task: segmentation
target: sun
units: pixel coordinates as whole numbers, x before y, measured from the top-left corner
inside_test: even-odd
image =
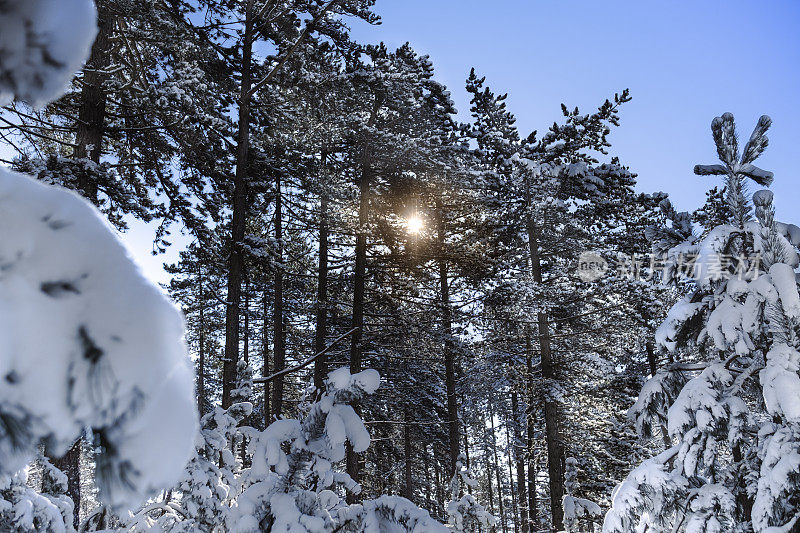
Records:
[[[408,232],[412,234],[419,234],[422,230],[424,226],[423,220],[417,216],[412,216],[406,220],[406,227]]]

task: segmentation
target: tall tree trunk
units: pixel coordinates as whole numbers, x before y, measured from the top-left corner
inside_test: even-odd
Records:
[[[521,425],[521,414],[518,397],[517,389],[512,389],[511,397],[514,435],[514,445],[517,480],[517,498],[521,529],[522,533],[527,533],[529,530],[529,524],[527,508],[527,504],[525,466],[525,453]]]
[[[409,500],[413,499],[412,461],[412,453],[413,451],[411,433],[411,417],[407,408],[404,412],[404,458],[405,462],[404,469],[404,484],[402,496]]]
[[[536,486],[536,471],[534,447],[535,443],[534,406],[533,365],[533,354],[530,330],[526,327],[526,362],[527,372],[526,381],[527,387],[526,391],[527,401],[526,419],[527,423],[527,463],[528,477],[527,481],[528,485],[528,510],[530,530],[533,531],[538,518],[536,500],[537,495]]]
[[[545,434],[548,456],[548,467],[552,524],[553,529],[557,531],[563,530],[563,514],[562,501],[564,493],[564,481],[563,450],[559,426],[559,415],[557,402],[550,393],[555,374],[555,364],[551,349],[551,340],[549,328],[549,317],[545,311],[539,311],[537,317],[542,375],[544,383],[543,392],[543,398],[545,425]],[[528,195],[527,229],[531,269],[532,277],[537,284],[542,285],[541,260],[538,235],[531,211],[530,195]]]
[[[490,448],[491,439],[489,435],[489,428],[486,426],[485,419],[481,421],[484,429],[483,439],[484,447],[483,451],[484,455],[486,468],[487,488],[489,500],[489,508],[492,515],[495,515],[494,489],[492,475],[493,477],[492,458],[492,454]]]
[[[80,520],[81,498],[80,482],[81,484],[80,468],[81,446],[82,439],[80,437],[61,458],[51,458],[52,464],[66,475],[68,480],[68,485],[67,494],[72,500],[74,505],[73,520],[73,525],[77,530]]]
[[[323,192],[321,197],[319,235],[319,254],[317,288],[316,330],[315,332],[314,353],[318,354],[324,350],[327,331],[327,294],[328,272],[328,212],[328,202],[327,193]],[[314,367],[314,384],[317,391],[322,391],[324,387],[324,382],[328,372],[327,354],[316,359]],[[326,157],[323,153],[323,166]]]
[[[503,487],[501,479],[500,467],[500,463],[497,450],[497,444],[493,410],[491,404],[489,404],[489,414],[492,444],[494,459],[494,468],[498,489],[498,498],[500,515],[503,533],[506,533],[507,529],[504,506],[504,500]]]
[[[91,53],[84,70],[76,130],[76,147],[74,153],[75,158],[88,158],[95,163],[100,163],[105,125],[106,115],[107,94],[103,84],[108,76],[105,72],[111,63],[110,53],[114,23],[114,16],[109,10],[105,2],[98,2],[98,33],[91,49]],[[98,204],[98,185],[89,173],[80,173],[78,186],[84,197],[94,204]]]
[[[270,315],[269,312],[269,299],[265,290],[262,297],[262,304],[263,308],[262,313],[262,351],[263,361],[262,376],[269,376],[271,372],[269,357],[269,328],[268,324]],[[264,384],[264,427],[268,427],[272,420],[270,400],[271,393],[270,382]]]
[[[431,495],[432,481],[430,475],[430,457],[428,452],[428,448],[427,444],[425,444],[422,455],[425,478],[425,485],[424,489],[425,495],[425,508],[432,510],[432,499]]]
[[[225,340],[225,351],[223,365],[223,374],[222,407],[227,409],[231,404],[230,392],[235,385],[237,364],[239,355],[239,320],[244,257],[242,247],[246,226],[246,202],[248,177],[251,110],[251,97],[249,93],[252,85],[252,75],[251,70],[253,35],[253,0],[247,0],[245,15],[242,54],[242,66],[238,118],[238,130],[236,168],[234,183],[232,215],[232,230],[228,270]]]
[[[513,420],[507,420],[506,427],[506,439],[509,444],[506,448],[506,457],[508,466],[512,505],[514,520],[514,529],[515,533],[519,533],[520,525],[516,518],[522,514],[516,497],[517,491],[515,488],[514,478],[512,466],[513,463],[511,451],[513,441],[509,429],[509,423],[513,425]],[[513,415],[513,404],[512,406],[512,417]]]
[[[442,333],[444,344],[445,374],[445,383],[449,452],[449,465],[448,478],[456,474],[456,464],[460,450],[460,425],[458,413],[456,386],[456,365],[454,349],[452,341],[452,310],[451,310],[447,260],[443,253],[445,242],[445,220],[440,205],[437,205],[437,238],[440,254],[438,262],[440,291],[440,305],[442,316]]]
[[[198,412],[202,418],[204,413],[206,400],[205,387],[205,360],[206,356],[205,347],[205,307],[202,266],[198,256],[198,288],[199,322],[198,329],[199,336],[198,359],[197,392]]]
[[[111,63],[111,43],[114,24],[114,16],[103,2],[98,2],[98,32],[87,62],[84,71],[76,129],[76,145],[74,153],[75,158],[88,158],[98,165],[101,159],[106,117],[107,94],[103,84],[107,77],[105,71]],[[64,456],[55,460],[54,464],[68,477],[68,494],[75,504],[74,517],[75,528],[79,525],[81,496],[80,455],[81,439],[78,439]],[[99,203],[97,183],[89,172],[82,172],[79,176],[78,188],[83,196],[95,205]]]
[[[351,336],[350,355],[350,372],[354,374],[360,372],[362,368],[364,316],[364,300],[366,277],[367,236],[366,229],[369,217],[370,189],[370,177],[371,171],[366,160],[363,165],[359,185],[360,194],[359,207],[359,225],[356,238],[352,322],[353,332]],[[348,444],[346,468],[348,474],[356,483],[359,478],[359,463],[357,455]],[[360,406],[356,403],[353,407],[360,416]],[[349,502],[352,503],[352,495],[348,494]]]
[[[277,257],[275,272],[273,319],[273,351],[274,357],[273,364],[274,372],[279,372],[285,368],[285,330],[284,326],[283,261],[282,204],[281,181],[278,173],[275,180],[276,191],[275,204],[275,237],[277,245],[276,253]],[[272,389],[273,394],[272,407],[274,416],[280,417],[282,413],[284,379],[282,375],[273,380]]]

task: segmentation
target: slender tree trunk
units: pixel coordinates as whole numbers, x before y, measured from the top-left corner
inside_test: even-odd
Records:
[[[91,49],[91,53],[84,70],[77,124],[75,158],[88,158],[95,163],[100,163],[105,125],[106,115],[107,94],[103,84],[108,76],[105,72],[111,63],[110,53],[114,23],[114,16],[103,2],[98,2],[98,33]],[[98,184],[89,173],[80,173],[78,186],[81,192],[93,204],[98,205]]]
[[[248,177],[251,111],[250,104],[250,92],[252,81],[251,67],[253,36],[253,0],[247,0],[245,15],[242,54],[242,65],[238,125],[236,168],[234,183],[232,214],[232,231],[228,271],[225,339],[225,351],[223,365],[223,374],[222,407],[227,409],[231,404],[230,392],[235,385],[237,364],[239,355],[239,320],[244,257],[242,245],[244,239],[246,226],[246,193]]]
[[[350,372],[354,374],[360,372],[362,368],[364,316],[364,300],[366,277],[367,232],[366,228],[369,218],[370,188],[370,177],[371,171],[365,160],[359,183],[360,196],[359,205],[359,225],[356,239],[352,323],[353,333],[351,334],[350,357]],[[357,482],[359,478],[359,465],[358,456],[348,444],[346,467],[348,475]],[[360,416],[360,405],[354,404],[354,408]],[[352,495],[348,493],[349,503],[354,503]]]
[[[452,312],[450,302],[450,291],[448,275],[448,265],[447,260],[443,253],[445,242],[445,222],[441,207],[437,204],[437,238],[440,254],[438,262],[440,291],[440,305],[442,316],[442,333],[444,345],[443,349],[445,362],[445,385],[449,451],[449,465],[448,478],[456,474],[456,464],[460,451],[460,424],[459,420],[456,387],[456,365],[454,349],[452,342]]]
[[[277,245],[276,253],[277,257],[275,272],[273,319],[273,349],[274,359],[273,364],[274,372],[279,372],[285,368],[285,338],[284,315],[283,274],[283,249],[282,216],[282,197],[280,176],[276,175],[275,184],[276,188],[275,209],[275,237]],[[284,378],[281,376],[273,380],[272,389],[273,394],[272,407],[274,416],[280,417],[282,413]]]
[[[413,451],[411,433],[411,418],[407,408],[404,412],[404,457],[405,461],[404,470],[404,484],[402,496],[411,501],[413,498],[412,462],[412,455]]]
[[[262,313],[262,347],[263,361],[262,376],[269,376],[271,372],[269,357],[269,328],[268,324],[270,315],[269,310],[269,299],[265,290],[262,297],[262,304],[263,308]],[[264,383],[264,426],[267,427],[272,422],[270,399],[271,393],[270,382]]]
[[[73,522],[73,526],[77,529],[80,521],[81,499],[81,494],[80,485],[81,481],[80,470],[81,444],[82,440],[80,437],[61,458],[51,458],[52,464],[67,476],[68,483],[67,494],[72,500],[74,505]]]
[[[552,524],[553,529],[557,531],[563,530],[563,514],[562,501],[564,493],[563,447],[559,427],[559,415],[557,401],[550,395],[550,389],[555,378],[555,364],[551,349],[551,340],[549,328],[549,317],[545,311],[540,311],[537,316],[541,362],[542,375],[544,383],[543,398],[545,425],[545,434],[548,456],[548,467]],[[527,227],[532,277],[537,284],[542,285],[542,273],[538,234],[532,216],[529,199],[529,208],[527,216]]]
[[[527,387],[527,408],[526,412],[527,430],[527,439],[528,501],[529,529],[533,531],[537,522],[536,487],[536,471],[534,447],[535,443],[534,406],[533,365],[533,360],[532,345],[529,328],[526,331],[526,359],[527,375],[526,379]]]
[[[486,425],[486,421],[485,419],[481,421],[484,432],[483,436],[484,450],[483,450],[486,468],[487,488],[489,500],[489,506],[491,514],[495,515],[494,490],[492,477],[493,473],[492,462],[492,454],[490,448],[491,439],[489,433],[489,429]]]
[[[425,478],[425,488],[424,486],[425,495],[426,509],[432,509],[432,499],[431,495],[432,481],[430,475],[430,460],[427,443],[424,447],[422,456],[423,458],[423,463]]]
[[[489,404],[489,414],[492,444],[494,459],[494,468],[498,489],[498,498],[500,515],[503,533],[506,533],[507,527],[504,506],[504,497],[500,469],[500,463],[497,450],[497,444],[493,410],[491,404]]]
[[[529,530],[529,524],[527,508],[526,482],[525,467],[525,457],[522,432],[521,427],[521,414],[517,391],[513,389],[511,395],[514,435],[514,445],[517,480],[517,500],[521,529],[522,533],[527,533]]]
[[[657,373],[657,360],[653,343],[649,340],[646,344],[646,349],[650,374],[652,377]],[[662,435],[662,440],[666,449],[669,449],[672,445],[666,425],[661,422],[660,427]],[[734,456],[736,452],[736,449],[734,449]]]
[[[203,279],[203,270],[198,257],[198,307],[199,319],[198,332],[199,336],[198,359],[197,391],[198,411],[201,417],[203,416],[206,402],[205,385],[205,360],[206,356],[205,345],[205,307]]]
[[[519,533],[520,524],[517,520],[517,517],[521,515],[521,510],[516,497],[517,491],[515,488],[513,471],[512,466],[513,463],[511,451],[513,441],[509,429],[509,422],[513,425],[513,420],[511,421],[507,420],[506,429],[506,437],[508,445],[506,448],[506,457],[508,466],[512,505],[514,520],[514,529],[515,533]],[[512,406],[512,416],[513,414],[513,404]]]
[[[317,289],[316,329],[315,334],[314,353],[319,353],[324,350],[327,331],[327,307],[328,257],[328,203],[327,193],[323,192],[321,198],[319,236],[319,255]],[[328,372],[327,354],[315,360],[314,371],[314,384],[317,391],[322,391],[324,387],[324,382]],[[326,157],[323,153],[323,166]]]

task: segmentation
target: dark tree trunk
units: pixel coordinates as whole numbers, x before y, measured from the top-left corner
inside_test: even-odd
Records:
[[[321,196],[319,236],[319,253],[317,291],[316,328],[315,334],[314,353],[318,354],[324,350],[327,331],[327,294],[328,272],[328,199],[325,192]],[[324,387],[324,382],[328,372],[327,354],[316,359],[314,367],[314,384],[317,391],[322,391]],[[323,165],[326,157],[323,154]]]
[[[533,367],[533,358],[531,338],[529,329],[526,333],[527,401],[527,409],[526,413],[527,427],[527,437],[528,503],[528,510],[530,530],[533,531],[538,518],[536,499],[537,494],[536,487],[536,471],[534,447],[535,443],[534,406]]]
[[[497,444],[493,410],[490,403],[489,410],[489,414],[492,444],[494,460],[494,472],[495,472],[498,489],[498,498],[500,515],[503,533],[506,533],[507,528],[505,515],[503,487],[501,479],[500,467],[500,463],[497,450]]]
[[[548,467],[552,524],[553,529],[557,531],[563,530],[563,513],[562,502],[564,491],[563,451],[559,427],[559,418],[558,405],[549,393],[555,376],[555,364],[551,349],[551,340],[549,328],[549,318],[546,312],[542,311],[537,316],[542,375],[544,383],[543,398],[545,425],[545,437],[548,455]],[[532,277],[537,284],[542,285],[542,275],[538,236],[530,209],[527,218],[527,227]]]
[[[285,368],[285,339],[284,316],[283,273],[282,197],[280,177],[276,176],[275,184],[276,188],[275,207],[275,237],[277,245],[276,253],[277,257],[275,273],[273,320],[273,351],[274,357],[273,366],[274,372],[279,372]],[[280,417],[282,413],[284,377],[280,376],[273,381],[272,387],[273,397],[272,402],[273,416]]]
[[[509,471],[510,490],[511,490],[512,505],[514,520],[514,529],[515,533],[519,533],[519,523],[516,517],[522,515],[516,498],[517,490],[515,490],[514,476],[512,466],[514,462],[512,459],[511,449],[510,445],[506,447],[507,462]],[[509,429],[509,423],[513,425],[513,420],[507,420],[506,427],[506,438],[508,443],[513,443]],[[512,416],[513,414],[513,404],[512,406]]]
[[[105,72],[111,62],[110,52],[114,25],[114,15],[109,11],[104,2],[98,2],[98,33],[91,49],[91,53],[84,70],[83,83],[81,91],[76,134],[76,146],[74,154],[76,158],[88,158],[98,164],[101,158],[106,116],[107,93],[103,85],[108,76]],[[87,172],[80,175],[78,186],[83,195],[94,204],[98,204],[98,185]]]
[[[404,415],[404,456],[405,461],[404,470],[404,484],[402,496],[409,500],[413,500],[412,460],[412,455],[413,451],[411,433],[411,418],[408,410],[405,410]]]
[[[351,326],[353,330],[351,338],[349,367],[352,374],[360,372],[362,368],[364,316],[364,300],[366,277],[366,266],[367,240],[366,227],[369,217],[370,189],[370,170],[368,165],[365,161],[359,183],[360,196],[359,205],[359,225],[356,240],[352,319]],[[356,483],[359,478],[359,463],[358,456],[348,444],[346,468],[348,474]],[[360,405],[352,406],[360,416]],[[352,496],[348,493],[349,503],[353,503]]]
[[[81,499],[81,493],[80,486],[81,482],[80,469],[81,445],[82,439],[79,438],[63,456],[58,458],[52,458],[53,465],[60,470],[67,476],[68,482],[68,487],[67,494],[72,500],[74,505],[73,524],[76,529],[78,528],[80,519]]]
[[[460,425],[458,415],[458,409],[456,387],[456,365],[454,349],[451,338],[452,332],[452,312],[450,302],[450,294],[447,259],[441,254],[438,261],[440,292],[440,305],[442,316],[442,333],[444,341],[445,377],[445,383],[449,452],[449,465],[448,478],[456,474],[456,464],[460,451]],[[444,249],[446,227],[440,207],[437,205],[437,238],[440,254]]]
[[[199,262],[198,257],[198,288],[199,292],[198,299],[199,322],[198,329],[199,338],[198,357],[197,391],[198,411],[201,417],[203,416],[206,402],[205,387],[205,360],[206,356],[205,345],[205,307],[202,266]]]
[[[517,500],[521,529],[522,533],[527,533],[529,530],[529,524],[527,508],[526,482],[525,467],[525,453],[521,425],[521,412],[519,403],[517,390],[512,390],[511,397],[514,434],[514,441],[515,459],[517,479]]]
[[[223,365],[223,373],[222,408],[228,408],[231,404],[230,392],[235,385],[237,364],[239,355],[239,321],[244,257],[242,247],[246,226],[246,202],[249,165],[250,122],[251,118],[250,95],[252,80],[251,66],[253,37],[252,0],[248,0],[245,14],[242,56],[242,65],[238,125],[236,168],[234,183],[232,215],[232,230],[228,271],[225,340],[225,349]]]
[[[483,454],[484,453],[486,467],[487,487],[489,502],[489,508],[492,515],[495,515],[495,511],[494,490],[492,477],[493,471],[492,465],[491,440],[489,433],[489,428],[485,425],[486,420],[484,419],[482,423],[484,430],[483,440],[484,446]]]
[[[263,295],[262,330],[262,350],[263,362],[262,375],[266,377],[270,375],[269,346],[269,329],[268,325],[269,319],[269,299],[266,290]],[[268,427],[272,419],[271,416],[270,393],[271,391],[269,382],[264,383],[264,426]]]

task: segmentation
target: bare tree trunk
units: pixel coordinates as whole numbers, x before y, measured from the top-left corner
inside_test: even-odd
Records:
[[[84,70],[77,124],[75,158],[88,158],[99,165],[101,157],[106,116],[107,93],[103,85],[108,76],[105,72],[111,63],[110,53],[114,23],[114,16],[103,2],[98,2],[98,32],[88,60]],[[89,173],[80,173],[78,186],[83,196],[96,205],[98,204],[98,185],[91,177]]]
[[[532,346],[530,334],[530,330],[526,328],[526,357],[527,377],[526,381],[527,385],[527,408],[526,412],[527,430],[527,439],[528,501],[529,529],[533,531],[538,517],[536,501],[537,492],[536,489],[536,471],[534,447],[535,443],[534,438],[535,434],[534,415],[534,398],[533,377]]]
[[[506,427],[506,439],[509,444],[506,448],[506,456],[509,471],[510,489],[511,489],[512,505],[514,520],[514,529],[515,533],[519,533],[519,523],[516,518],[522,514],[516,496],[517,490],[515,490],[514,478],[512,466],[513,463],[511,451],[512,443],[511,435],[509,429],[509,424],[514,422],[510,420],[507,420]]]
[[[316,324],[314,353],[321,353],[325,348],[325,342],[327,331],[327,312],[328,252],[328,202],[327,193],[323,192],[321,199],[320,211],[319,242],[319,253],[317,295]],[[316,390],[321,392],[324,388],[324,382],[328,372],[327,354],[316,359],[314,367],[314,382]],[[325,161],[325,157],[323,153],[323,166]]]
[[[271,372],[269,357],[269,329],[268,325],[269,319],[269,299],[266,290],[263,294],[262,307],[263,305],[262,318],[262,349],[263,361],[262,376],[269,376]],[[267,427],[272,422],[270,399],[271,394],[270,382],[264,384],[264,426]]]
[[[549,317],[545,311],[540,311],[537,316],[541,362],[542,375],[544,382],[543,398],[545,425],[545,436],[548,454],[548,467],[552,524],[553,529],[557,531],[563,530],[563,513],[562,502],[564,491],[563,449],[559,427],[559,415],[557,401],[550,395],[550,389],[555,378],[555,364],[551,349],[551,340],[549,328]],[[532,277],[537,284],[542,285],[542,275],[538,236],[530,208],[527,215],[527,227]]]
[[[503,487],[501,479],[500,467],[500,463],[497,450],[497,443],[493,410],[491,404],[489,404],[489,414],[494,460],[494,468],[498,489],[498,498],[500,515],[503,533],[506,533],[507,527],[505,515]]]
[[[81,482],[80,469],[81,445],[82,440],[80,437],[63,456],[58,458],[51,458],[52,464],[66,475],[68,480],[68,485],[67,494],[72,500],[74,505],[73,524],[77,530],[80,520],[81,498],[81,493],[80,486]]]
[[[456,464],[460,451],[460,424],[458,414],[456,387],[456,365],[454,349],[452,342],[452,312],[450,302],[450,294],[447,259],[443,254],[446,228],[441,206],[437,204],[437,238],[440,255],[438,259],[440,291],[440,305],[442,316],[442,333],[444,341],[445,383],[449,452],[449,465],[448,478],[456,474]]]
[[[359,184],[360,195],[359,206],[359,225],[356,240],[352,320],[351,325],[353,332],[351,336],[350,357],[350,372],[354,374],[360,372],[362,368],[364,316],[364,300],[366,277],[367,236],[366,229],[369,217],[370,189],[370,172],[369,165],[364,161]],[[348,474],[356,483],[359,478],[359,463],[358,456],[348,444],[346,468]],[[348,503],[354,503],[352,495],[348,492]],[[354,408],[360,416],[360,405],[354,404]]]
[[[242,54],[242,66],[239,108],[236,168],[234,182],[231,244],[228,268],[225,343],[225,354],[223,364],[223,374],[222,407],[227,409],[231,404],[230,392],[235,385],[237,364],[239,355],[239,320],[243,263],[244,259],[242,245],[244,239],[246,226],[246,193],[248,177],[251,110],[250,106],[252,77],[251,69],[253,36],[253,0],[247,0],[245,15]]]
[[[486,468],[487,486],[489,501],[489,506],[491,514],[495,516],[494,490],[492,477],[493,471],[491,457],[492,457],[489,432],[489,428],[485,424],[486,420],[485,419],[481,421],[484,429],[483,441],[484,445],[484,453]]]
[[[206,356],[205,343],[205,306],[203,280],[203,272],[199,257],[198,258],[198,302],[199,322],[198,329],[199,336],[198,359],[197,391],[198,411],[201,417],[203,416],[206,402],[205,379],[205,360]]]
[[[405,461],[404,470],[404,485],[402,494],[407,500],[413,500],[412,460],[412,453],[413,451],[411,435],[411,418],[407,409],[404,412],[404,456]]]
[[[274,356],[273,365],[274,372],[279,372],[285,368],[285,339],[284,316],[283,275],[283,247],[282,220],[282,197],[280,176],[276,174],[275,184],[276,188],[275,207],[275,237],[277,245],[276,253],[277,257],[275,273],[273,317],[273,352]],[[282,375],[273,380],[272,389],[273,396],[272,407],[274,416],[280,417],[282,413],[284,379]]]
[[[518,398],[518,394],[516,390],[512,389],[511,397],[514,433],[514,445],[517,480],[517,495],[518,509],[522,533],[527,533],[529,530],[529,524],[527,508],[526,482],[525,469],[525,457],[522,432],[521,427],[521,413]]]

